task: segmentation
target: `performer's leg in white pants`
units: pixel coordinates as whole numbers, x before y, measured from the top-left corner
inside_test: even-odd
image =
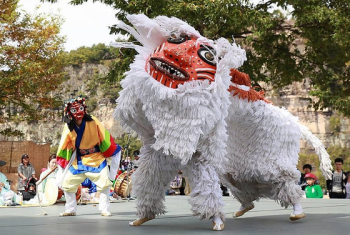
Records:
[[[258,199],[259,199],[259,186],[257,186],[258,182],[250,182],[246,181],[242,182],[234,182],[230,174],[225,174],[224,177],[221,177],[222,181],[223,184],[229,188],[231,192],[234,196],[241,204],[240,208],[235,212],[233,213],[233,217],[239,217],[243,215],[254,208],[254,203],[252,202]],[[268,188],[268,191],[270,191],[271,185],[269,184],[265,186],[269,187]]]
[[[97,191],[100,192],[99,203],[99,210],[101,211],[101,215],[104,216],[111,216],[111,214],[109,211],[110,202],[109,199],[109,191],[112,184],[108,177],[108,169],[109,168],[105,167],[99,173],[95,173],[89,172],[85,173],[86,177],[90,179],[92,182],[96,184]]]
[[[59,214],[61,216],[75,216],[77,211],[77,207],[76,194],[78,188],[82,181],[86,178],[84,174],[73,175],[69,170],[64,177],[62,183],[62,189],[64,192],[65,200],[66,198],[65,210],[64,212]]]
[[[76,215],[74,214],[77,212],[77,208],[76,193],[68,192],[64,191],[64,195],[66,200],[65,207],[65,212],[60,214],[62,216]]]
[[[77,208],[76,203],[77,205],[76,198],[75,194],[78,188],[83,181],[88,178],[97,185],[97,191],[101,192],[99,209],[101,210],[101,216],[111,216],[111,212],[108,212],[109,204],[109,190],[111,183],[108,177],[108,171],[107,166],[98,173],[88,172],[80,174],[73,175],[70,171],[67,172],[63,180],[62,185],[62,189],[64,192],[66,200],[65,212],[60,214],[60,216],[71,216],[76,214]]]
[[[101,191],[99,199],[99,210],[101,211],[101,215],[104,216],[111,216],[111,212],[110,214],[109,209],[110,204],[109,197],[109,188],[105,189],[106,190]]]
[[[187,173],[191,189],[191,192],[189,201],[192,206],[192,210],[193,214],[201,219],[212,219],[214,224],[213,226],[213,230],[222,230],[224,226],[225,217],[223,208],[224,204],[222,197],[222,191],[220,187],[220,181],[218,176],[217,171],[214,166],[207,163],[203,159],[199,160],[200,156],[197,152],[188,164]]]
[[[138,161],[139,165],[132,177],[133,189],[132,195],[137,196],[136,206],[137,204],[137,215],[139,219],[129,223],[130,225],[137,226],[160,215],[165,213],[165,192],[171,181],[175,176],[180,168],[180,161],[176,160],[171,156],[166,156],[160,151],[156,151],[149,145],[144,145],[141,151],[141,155]]]

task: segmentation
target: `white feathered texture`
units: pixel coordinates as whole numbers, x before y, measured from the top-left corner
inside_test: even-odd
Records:
[[[229,112],[227,119],[228,127],[228,147],[229,163],[226,170],[232,176],[233,182],[226,174],[223,179],[227,184],[231,185],[231,191],[240,202],[246,206],[250,205],[253,201],[263,197],[271,198],[279,202],[282,206],[287,207],[292,204],[298,203],[302,195],[302,191],[297,183],[300,178],[300,173],[296,167],[298,163],[301,137],[304,136],[307,140],[311,142],[317,153],[321,152],[321,168],[325,175],[329,174],[330,164],[328,155],[325,151],[323,146],[317,138],[303,126],[298,123],[298,118],[289,113],[286,109],[280,108],[261,100],[252,102],[245,99],[241,99],[237,96],[232,96]]]
[[[131,15],[127,17],[134,27],[133,28],[123,23],[119,23],[119,27],[131,33],[143,46],[120,43],[111,44],[117,47],[134,47],[139,53],[122,83],[123,90],[117,100],[118,106],[115,112],[115,117],[121,121],[123,126],[132,129],[142,136],[154,134],[155,142],[153,146],[156,150],[162,149],[166,155],[172,155],[182,160],[182,164],[186,164],[196,150],[201,150],[200,145],[211,150],[209,154],[214,155],[218,166],[225,159],[225,143],[226,137],[224,120],[226,116],[229,103],[227,89],[230,83],[229,71],[233,67],[238,68],[246,59],[245,51],[235,44],[230,44],[227,40],[222,38],[214,42],[203,37],[192,27],[177,18],[161,16],[151,19],[141,14],[139,15]],[[217,52],[217,71],[214,82],[210,84],[206,81],[187,82],[176,90],[164,86],[155,80],[145,71],[146,61],[152,51],[169,38],[172,33],[183,34],[198,37],[198,41],[209,43]]]
[[[170,183],[181,167],[180,162],[175,159],[171,156],[166,156],[160,151],[155,151],[149,144],[145,144],[141,149],[140,159],[138,161],[138,169],[133,173],[131,182],[132,184],[132,195],[136,196],[137,214],[140,218],[153,218],[166,212],[165,207],[165,193],[168,188]]]
[[[301,131],[303,139],[308,141],[308,143],[314,147],[316,153],[319,157],[320,163],[320,168],[323,174],[326,179],[332,179],[332,167],[330,157],[321,141],[314,135],[313,135],[311,131],[309,131],[307,127],[303,125],[299,124],[299,127]]]
[[[276,107],[263,101],[248,102],[248,100],[244,100],[235,96],[231,98],[232,104],[231,104],[227,121],[229,127],[228,132],[229,136],[228,141],[228,152],[230,160],[229,165],[227,165],[227,172],[230,172],[235,182],[250,182],[250,184],[238,184],[242,193],[237,195],[233,192],[239,201],[243,204],[248,204],[252,202],[248,198],[256,200],[260,196],[267,196],[255,191],[258,184],[270,184],[273,191],[273,195],[267,195],[279,202],[285,207],[298,201],[302,194],[300,187],[296,184],[300,177],[300,172],[297,171],[296,166],[298,162],[299,142],[301,135],[297,122],[297,118],[291,115],[287,110]]]
[[[180,168],[179,164],[186,168],[192,191],[190,201],[193,213],[202,219],[209,219],[215,216],[220,216],[224,220],[223,204],[220,188],[218,174],[224,170],[223,166],[227,163],[226,139],[227,140],[225,119],[227,115],[230,102],[228,88],[230,84],[230,69],[240,67],[246,59],[245,51],[235,44],[230,44],[225,38],[213,41],[201,36],[195,29],[177,18],[161,16],[151,19],[142,15],[128,15],[128,19],[134,27],[121,23],[118,26],[133,35],[141,45],[130,43],[113,43],[111,46],[133,48],[139,52],[121,84],[123,89],[117,101],[118,105],[113,115],[127,130],[136,132],[142,139],[144,146],[141,152],[141,161],[138,169],[132,177],[134,194],[138,197],[137,212],[140,218],[152,218],[157,215],[164,213],[164,191],[171,174],[175,175],[174,170]],[[159,83],[145,71],[146,61],[152,52],[169,38],[173,34],[185,34],[198,38],[196,43],[204,43],[214,48],[216,52],[217,69],[214,82],[202,81],[195,81],[187,82],[175,89],[168,88]]]

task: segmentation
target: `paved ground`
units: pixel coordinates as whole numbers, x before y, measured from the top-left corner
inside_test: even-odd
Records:
[[[305,219],[293,222],[289,220],[290,209],[285,210],[272,200],[262,200],[257,203],[255,208],[242,217],[234,219],[231,215],[239,206],[237,201],[229,197],[224,197],[227,222],[224,231],[218,232],[211,231],[211,221],[200,221],[196,218],[191,216],[190,207],[187,201],[187,196],[166,196],[168,213],[138,227],[130,227],[127,222],[135,219],[135,201],[125,201],[111,204],[111,211],[114,216],[106,218],[99,215],[97,206],[91,204],[78,206],[78,212],[76,217],[58,217],[58,213],[63,211],[63,204],[56,205],[42,208],[47,212],[47,215],[40,215],[44,212],[38,207],[16,207],[0,208],[0,235],[17,235],[78,234],[87,235],[91,234],[106,235],[132,235],[136,234],[149,235],[175,235],[220,234],[241,235],[245,234],[274,235],[298,235],[302,234],[311,235],[343,235],[350,234],[350,200],[342,199],[303,199],[302,205],[307,215]]]

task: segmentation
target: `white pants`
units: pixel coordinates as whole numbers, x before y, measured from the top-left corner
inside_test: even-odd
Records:
[[[76,197],[75,193],[68,192],[64,192],[65,198],[66,199],[65,210],[66,213],[72,213],[72,212],[76,213],[77,211],[77,204]],[[99,209],[101,212],[102,213],[107,213],[110,205],[109,196],[109,189],[104,189],[106,190],[101,191],[99,201]]]

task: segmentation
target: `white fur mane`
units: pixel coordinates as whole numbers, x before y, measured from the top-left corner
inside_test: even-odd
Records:
[[[226,125],[225,120],[229,103],[229,95],[227,90],[230,83],[230,69],[240,67],[246,59],[245,51],[234,43],[232,44],[223,38],[213,41],[201,36],[199,32],[182,20],[172,17],[161,16],[151,19],[144,14],[127,16],[133,27],[121,22],[118,27],[125,30],[135,37],[141,45],[130,43],[113,43],[112,46],[133,48],[139,52],[121,84],[123,88],[117,101],[118,106],[114,114],[115,118],[121,121],[123,126],[136,132],[141,136],[156,139],[152,147],[157,150],[162,149],[165,154],[181,159],[182,164],[186,164],[197,150],[202,152],[204,156],[217,156],[206,161],[216,161],[218,165],[226,160]],[[179,85],[177,89],[168,88],[158,82],[145,71],[146,62],[151,53],[160,45],[165,42],[173,34],[186,34],[197,38],[197,43],[206,43],[216,50],[217,69],[214,82],[202,81],[192,81]]]

